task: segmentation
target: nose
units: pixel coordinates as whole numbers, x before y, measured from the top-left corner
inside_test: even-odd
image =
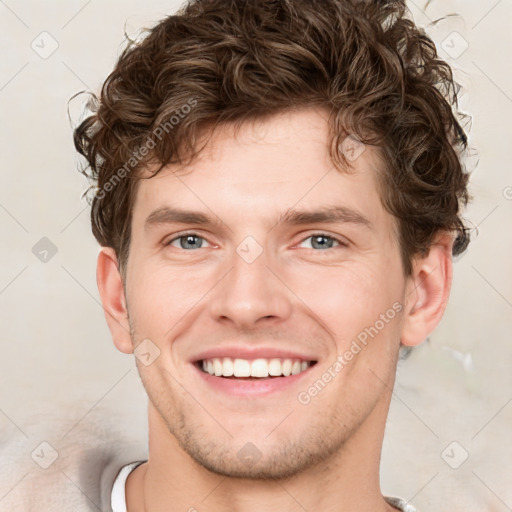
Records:
[[[231,322],[240,330],[250,329],[254,327],[260,322],[271,322],[278,323],[290,317],[292,305],[291,299],[292,293],[287,287],[283,278],[276,269],[276,265],[269,266],[269,260],[264,250],[258,258],[251,262],[248,261],[235,252],[231,261],[232,265],[225,276],[214,289],[211,304],[211,313],[216,321]]]

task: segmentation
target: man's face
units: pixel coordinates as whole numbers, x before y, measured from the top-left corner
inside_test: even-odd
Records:
[[[134,345],[148,338],[159,350],[159,355],[149,366],[136,362],[152,406],[160,413],[162,423],[194,461],[219,474],[254,478],[290,476],[334,455],[374,410],[386,410],[394,376],[403,320],[400,311],[407,294],[392,217],[383,209],[377,190],[378,155],[370,146],[354,161],[355,173],[350,175],[337,171],[327,155],[328,129],[324,113],[311,109],[279,116],[265,122],[244,125],[236,139],[229,125],[218,130],[199,158],[185,171],[172,166],[140,184],[133,209],[132,233],[126,283],[126,298]],[[286,359],[287,353],[293,358],[317,361],[301,374],[249,380],[205,375],[198,361],[211,356],[245,359]],[[329,222],[312,219],[306,224],[283,221],[285,214],[301,211],[314,212],[345,206],[369,222],[344,220]],[[197,224],[171,221],[161,210],[166,208],[199,212],[219,224]]]

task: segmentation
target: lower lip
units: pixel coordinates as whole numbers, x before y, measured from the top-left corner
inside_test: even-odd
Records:
[[[279,391],[283,391],[289,388],[295,384],[306,375],[308,375],[310,371],[316,364],[310,366],[303,372],[285,377],[264,378],[251,380],[242,380],[220,377],[212,375],[203,371],[195,364],[193,364],[194,368],[208,385],[217,390],[234,396],[249,397],[256,397],[265,396]]]

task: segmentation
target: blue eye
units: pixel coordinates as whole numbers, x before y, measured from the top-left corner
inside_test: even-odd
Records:
[[[166,245],[175,247],[179,249],[187,250],[204,248],[204,243],[209,245],[206,240],[195,233],[184,233],[170,240]],[[312,240],[311,244],[313,249],[326,250],[331,249],[336,246],[347,246],[348,244],[337,238],[328,235],[324,233],[317,233],[306,238],[300,243],[303,244],[308,240]],[[175,242],[180,242],[178,247]]]
[[[333,242],[341,246],[346,246],[347,244],[338,239],[322,233],[318,233],[310,236],[308,238],[304,239],[302,243],[303,243],[307,240],[312,239],[312,245],[313,249],[320,248],[318,249],[325,250],[333,248]]]
[[[187,233],[170,240],[166,245],[177,247],[173,243],[180,240],[180,247],[178,248],[185,249],[197,249],[201,248],[202,243],[201,245],[200,241],[205,241],[205,239],[201,237],[194,233]]]

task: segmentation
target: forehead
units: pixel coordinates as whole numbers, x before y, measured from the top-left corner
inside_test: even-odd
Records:
[[[389,222],[381,204],[377,184],[377,174],[383,171],[377,148],[367,147],[353,163],[353,170],[349,173],[336,168],[330,158],[328,148],[330,136],[325,112],[308,108],[301,111],[288,111],[262,121],[246,123],[235,133],[233,125],[219,125],[197,158],[187,166],[168,165],[156,175],[139,183],[134,206],[134,222],[148,217],[157,210],[167,207],[200,210],[211,217],[227,215],[249,222],[264,220],[270,224],[293,209],[312,210],[324,206],[340,206],[364,216],[375,226]],[[149,169],[143,176],[151,176]]]

